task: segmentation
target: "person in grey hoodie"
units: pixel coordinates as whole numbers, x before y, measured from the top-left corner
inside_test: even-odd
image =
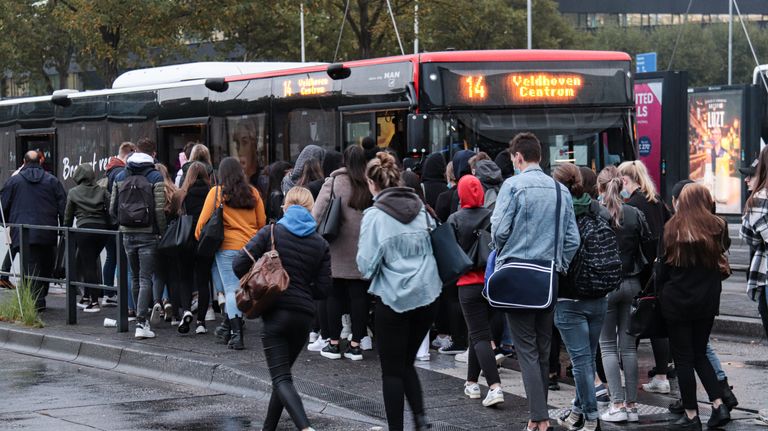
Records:
[[[489,160],[480,160],[475,165],[473,173],[480,181],[484,191],[484,203],[483,207],[492,210],[494,209],[497,196],[503,182],[502,171],[495,163]]]
[[[315,159],[319,161],[322,166],[325,153],[324,149],[316,145],[310,144],[303,148],[297,159],[291,174],[285,176],[282,182],[282,190],[285,195],[291,188],[297,184],[303,173],[305,164],[311,159]]]
[[[92,229],[109,229],[109,216],[107,210],[109,199],[109,194],[106,189],[96,184],[94,171],[92,166],[88,163],[79,165],[75,171],[73,178],[77,185],[68,192],[64,218],[64,226],[71,227],[76,218],[77,228]],[[77,249],[77,261],[76,278],[81,281],[95,284],[101,282],[99,271],[100,266],[99,257],[107,242],[112,237],[93,233],[82,233],[78,232],[73,235]],[[83,297],[89,300],[85,306],[84,312],[100,312],[99,299],[102,295],[101,289],[86,288]]]

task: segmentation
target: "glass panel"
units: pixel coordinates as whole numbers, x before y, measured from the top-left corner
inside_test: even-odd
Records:
[[[269,163],[269,159],[267,143],[267,113],[260,113],[258,114],[227,117],[227,124],[229,148],[229,155],[238,157],[248,178],[255,174],[259,174],[261,167],[265,166]]]
[[[337,113],[333,111],[329,111],[318,109],[296,109],[288,112],[289,151],[288,158],[295,159],[304,147],[310,144],[314,144],[329,150],[335,149],[337,139],[336,135],[337,119]]]

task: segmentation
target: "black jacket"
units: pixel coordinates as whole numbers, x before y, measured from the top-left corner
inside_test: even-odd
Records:
[[[652,203],[647,200],[642,192],[639,189],[634,192],[626,203],[640,210],[643,214],[650,230],[650,240],[643,244],[643,252],[650,263],[656,259],[658,244],[663,236],[664,226],[670,217],[670,213],[663,201],[657,195],[657,203]]]
[[[326,297],[332,284],[330,261],[330,255],[328,243],[316,232],[306,237],[300,237],[293,234],[280,224],[276,224],[274,229],[275,233],[275,244],[283,266],[290,278],[289,287],[276,301],[270,309],[284,309],[302,312],[313,315],[315,311],[315,299],[321,299]],[[270,249],[270,225],[261,229],[249,242],[246,246],[247,250],[257,259]],[[233,262],[233,270],[239,279],[249,271],[253,263],[246,253],[241,250]]]
[[[209,194],[210,186],[205,181],[198,179],[189,189],[184,199],[183,203],[186,214],[194,216],[195,224],[196,225],[204,205],[208,192]]]
[[[462,208],[450,216],[447,222],[451,224],[456,233],[457,241],[461,247],[465,252],[469,252],[476,241],[475,231],[484,228],[490,231],[490,218],[492,211],[479,206],[478,208]]]
[[[20,224],[52,226],[63,225],[66,203],[66,194],[60,181],[55,177],[47,172],[38,164],[24,166],[18,174],[8,179],[2,190],[2,206],[6,222]],[[57,233],[52,231],[33,230],[29,231],[29,244],[40,245],[55,245],[57,241]],[[19,247],[18,229],[12,229],[11,234],[13,247]]]
[[[449,216],[457,211],[459,207],[458,188],[454,186],[450,189],[446,190],[439,195],[436,202],[435,212],[440,222],[442,223],[446,222]]]
[[[434,153],[428,156],[424,164],[422,174],[422,181],[426,203],[432,208],[436,208],[438,197],[441,193],[447,190],[447,185],[445,176],[446,164],[444,156],[440,153]]]
[[[654,244],[654,240],[644,215],[639,209],[629,205],[623,205],[623,215],[620,227],[614,228],[617,236],[624,277],[630,277],[635,276],[642,272],[651,262],[650,257],[644,254],[643,244]]]

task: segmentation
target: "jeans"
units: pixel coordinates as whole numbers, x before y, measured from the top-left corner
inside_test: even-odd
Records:
[[[594,386],[595,360],[602,328],[607,309],[607,298],[573,301],[559,301],[556,306],[554,322],[561,335],[573,365],[573,374],[576,387],[576,395],[572,411],[585,415],[588,420],[596,420],[599,416]]]
[[[708,318],[689,321],[667,321],[667,328],[673,356],[677,372],[683,407],[689,410],[698,410],[698,406],[696,394],[696,382],[694,371],[699,377],[711,402],[723,396],[722,388],[718,382],[713,368],[706,354],[709,338],[714,320],[714,316]]]
[[[103,284],[110,286],[114,286],[116,269],[117,269],[117,258],[118,260],[115,238],[111,236],[103,236],[105,241],[106,257],[102,270],[102,276]]]
[[[334,278],[332,288],[330,294],[326,301],[327,316],[329,332],[327,338],[334,340],[339,340],[342,328],[341,319],[345,302],[349,305],[352,328],[353,341],[359,343],[361,339],[367,335],[366,329],[368,314],[368,296],[367,292],[370,283],[365,280],[343,279]]]
[[[211,270],[211,275],[212,275],[211,279],[214,289],[215,294],[221,293],[225,293],[224,286],[221,279],[219,275],[218,268],[215,258],[214,258],[212,263]]]
[[[607,295],[607,309],[600,339],[600,346],[604,368],[612,401],[616,403],[625,402],[634,404],[637,400],[638,370],[636,338],[626,333],[629,327],[630,309],[633,298],[641,289],[638,278],[632,277],[623,280],[618,290],[612,292]],[[622,387],[621,376],[621,368],[619,364],[619,355],[623,368],[626,388]]]
[[[553,324],[553,308],[542,310],[533,311],[527,310],[515,310],[506,313],[508,319],[523,379],[524,388],[528,402],[530,420],[536,422],[547,420],[549,416],[547,404],[548,392],[549,357]]]
[[[713,349],[710,343],[708,341],[706,348],[706,355],[712,366],[716,374],[718,381],[723,381],[727,379],[727,376],[724,371],[721,364],[719,358]]]
[[[152,301],[153,277],[157,264],[157,249],[158,239],[157,235],[144,233],[132,234],[125,233],[124,238],[124,246],[131,270],[132,280],[132,290],[135,302],[137,305],[137,322],[143,323],[147,320],[148,311]]]
[[[437,303],[432,304],[402,313],[398,313],[379,301],[375,307],[376,343],[381,365],[383,394],[388,425],[390,431],[399,431],[403,430],[404,399],[406,398],[414,415],[420,415],[424,413],[424,405],[421,385],[414,366],[416,355],[426,333],[434,320],[437,307]]]
[[[235,274],[232,268],[232,263],[234,259],[238,254],[240,250],[218,250],[215,255],[216,267],[219,278],[223,286],[226,299],[226,313],[229,318],[242,317],[242,313],[238,309],[236,305],[235,293],[239,286],[239,279]]]
[[[481,368],[485,376],[488,386],[500,383],[500,379],[494,353],[490,343],[493,338],[491,328],[491,317],[493,310],[486,299],[482,297],[483,284],[460,286],[458,290],[460,303],[469,333],[469,347],[468,360],[467,381],[478,382]]]
[[[310,328],[313,318],[311,314],[280,309],[276,309],[263,316],[262,342],[265,356],[272,382],[272,392],[263,429],[269,431],[276,429],[284,407],[287,411],[298,429],[308,428],[310,424],[300,398],[293,384],[291,368],[305,345],[306,335]]]

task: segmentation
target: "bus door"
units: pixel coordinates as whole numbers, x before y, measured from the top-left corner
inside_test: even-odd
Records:
[[[347,112],[342,112],[342,128],[343,150],[352,145],[360,145],[365,137],[372,137],[380,149],[390,148],[396,152],[400,158],[404,157],[406,148],[405,124],[407,111],[402,110],[383,111],[359,113]]]
[[[56,128],[45,128],[43,129],[24,129],[16,131],[16,140],[17,168],[23,163],[23,158],[25,153],[32,150],[42,152],[44,157],[44,161],[42,165],[45,171],[55,176],[58,175],[57,165],[58,167],[56,145]]]
[[[208,117],[202,117],[200,118],[192,118],[173,120],[165,120],[157,121],[158,132],[157,153],[156,158],[162,163],[166,165],[172,178],[181,167],[179,159],[179,154],[183,152],[187,143],[201,143],[208,146]]]

